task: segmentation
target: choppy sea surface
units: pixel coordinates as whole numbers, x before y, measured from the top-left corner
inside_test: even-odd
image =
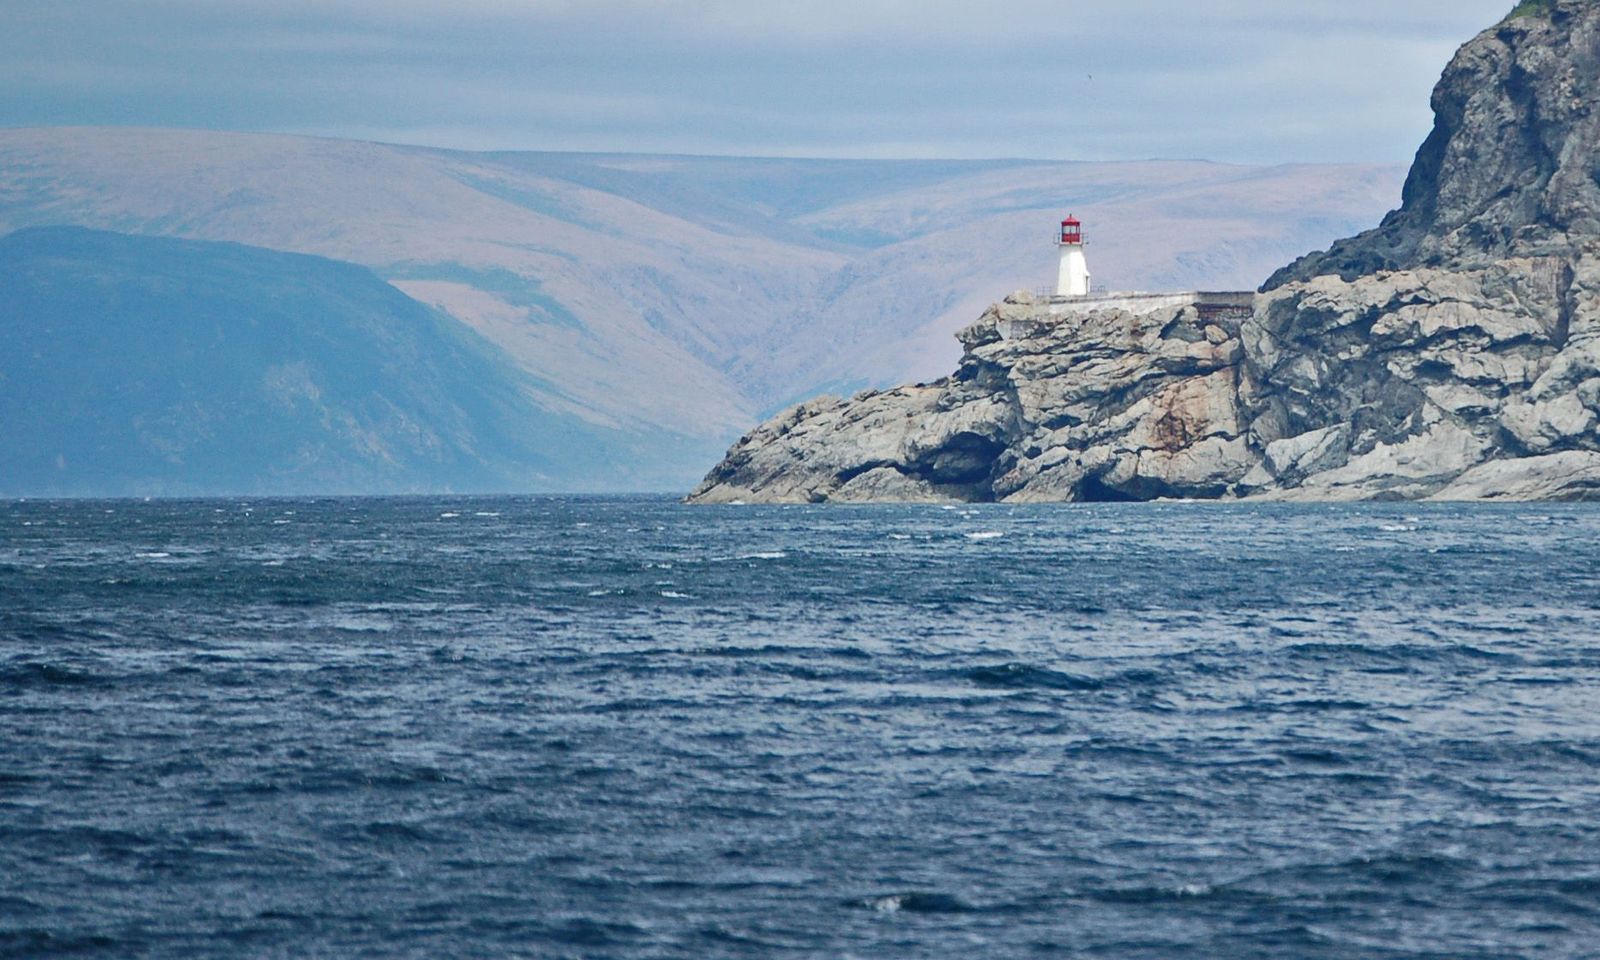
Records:
[[[879,957],[1558,958],[1600,956],[1600,510],[1592,506],[1428,506],[686,507],[660,499],[414,499],[0,502],[0,955],[142,957],[465,957],[638,958]]]

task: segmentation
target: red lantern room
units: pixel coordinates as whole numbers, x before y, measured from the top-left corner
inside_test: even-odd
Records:
[[[1062,222],[1060,243],[1064,245],[1081,245],[1083,241],[1081,221],[1070,216]]]

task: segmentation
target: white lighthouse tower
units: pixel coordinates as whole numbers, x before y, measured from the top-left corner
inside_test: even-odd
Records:
[[[1081,222],[1070,215],[1062,224],[1059,242],[1060,259],[1056,295],[1060,297],[1085,297],[1091,292],[1092,286],[1084,250]]]

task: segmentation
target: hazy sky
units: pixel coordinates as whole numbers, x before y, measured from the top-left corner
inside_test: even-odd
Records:
[[[1454,48],[1510,10],[1508,0],[755,0],[0,0],[0,126],[124,124],[314,133],[456,147],[864,157],[1113,159],[1171,157],[1248,161],[1408,160],[1429,128],[1428,93]]]

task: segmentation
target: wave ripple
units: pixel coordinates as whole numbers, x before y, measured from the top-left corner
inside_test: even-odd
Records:
[[[0,955],[31,956],[1023,957],[1591,957],[1600,938],[1600,594],[1600,513],[1592,507],[1347,506],[1085,505],[1068,507],[688,508],[660,499],[405,498],[315,501],[0,502]]]

